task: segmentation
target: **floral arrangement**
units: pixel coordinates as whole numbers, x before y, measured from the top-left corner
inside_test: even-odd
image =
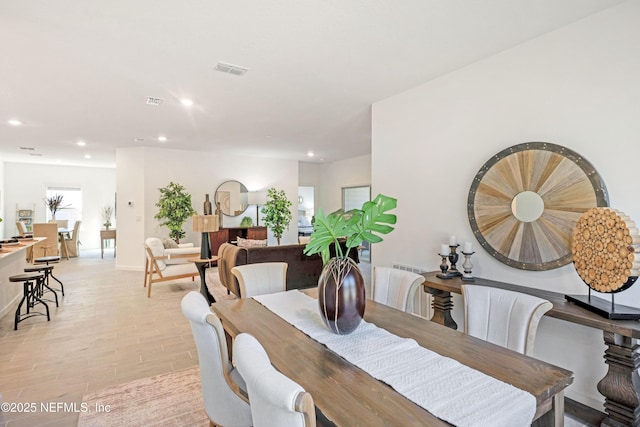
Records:
[[[55,217],[56,211],[67,208],[71,205],[62,206],[63,199],[63,195],[57,194],[48,198],[44,198],[44,202],[47,207],[51,213],[52,217]]]
[[[110,206],[106,206],[102,208],[101,213],[104,222],[103,225],[107,228],[112,225],[111,220],[111,218],[113,214],[113,208]]]

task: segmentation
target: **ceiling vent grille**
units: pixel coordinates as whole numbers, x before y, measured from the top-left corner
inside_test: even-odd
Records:
[[[159,106],[163,101],[163,99],[154,97],[148,97],[146,101],[147,106],[148,105]]]
[[[226,73],[232,74],[237,76],[241,76],[245,74],[248,70],[248,68],[243,67],[236,65],[220,62],[216,65],[215,70]]]

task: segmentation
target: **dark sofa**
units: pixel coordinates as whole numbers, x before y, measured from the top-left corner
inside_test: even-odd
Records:
[[[306,244],[300,244],[260,247],[240,247],[226,243],[220,246],[218,253],[218,272],[221,283],[236,295],[240,296],[239,285],[235,276],[231,273],[231,269],[238,265],[269,262],[287,262],[287,289],[298,289],[316,287],[323,267],[321,257],[317,254],[308,256],[303,253]],[[349,254],[355,261],[359,262],[357,249],[353,248]]]

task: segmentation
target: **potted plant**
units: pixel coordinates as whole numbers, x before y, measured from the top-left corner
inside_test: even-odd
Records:
[[[252,218],[248,216],[246,216],[242,218],[240,225],[240,227],[252,227],[253,223]]]
[[[163,188],[159,188],[160,194],[160,200],[154,205],[160,209],[154,218],[162,221],[160,225],[169,227],[170,232],[169,236],[178,243],[180,238],[183,238],[186,234],[182,229],[184,223],[196,213],[192,206],[191,196],[182,185],[170,182],[168,186]]]
[[[285,229],[287,228],[292,218],[292,214],[290,210],[292,204],[287,198],[284,190],[277,191],[274,187],[267,190],[267,201],[261,211],[264,216],[263,221],[268,228],[272,231],[277,240],[277,244],[280,245],[281,238]]]
[[[70,205],[62,206],[63,199],[63,195],[57,194],[50,197],[44,199],[45,204],[48,208],[51,214],[51,219],[55,221],[55,216],[57,211],[59,210],[68,208]]]
[[[109,230],[109,227],[113,224],[111,223],[111,219],[113,212],[113,208],[110,206],[106,206],[102,208],[101,213],[104,222],[103,224],[106,230]]]
[[[365,241],[373,244],[384,240],[378,234],[387,234],[395,229],[389,224],[396,224],[397,215],[386,213],[397,207],[397,199],[380,194],[374,200],[365,202],[361,209],[346,211],[340,209],[325,216],[320,208],[316,214],[312,233],[309,242],[305,247],[304,253],[308,255],[320,253],[324,266],[319,281],[318,299],[321,314],[327,327],[335,333],[347,334],[356,329],[363,317],[366,300],[363,277],[356,264],[348,255],[350,250],[359,246]],[[346,238],[344,251],[339,241]],[[335,252],[335,256],[330,255],[333,247]]]

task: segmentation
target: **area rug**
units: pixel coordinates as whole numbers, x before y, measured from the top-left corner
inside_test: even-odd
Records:
[[[237,298],[235,294],[229,293],[226,287],[220,282],[217,267],[212,268],[207,270],[206,283],[209,291],[216,301],[233,299]]]
[[[82,402],[86,403],[88,411],[80,414],[78,421],[78,427],[129,426],[200,426],[205,427],[209,425],[209,420],[203,406],[199,373],[199,366],[188,369],[141,379],[108,388],[83,396]]]

